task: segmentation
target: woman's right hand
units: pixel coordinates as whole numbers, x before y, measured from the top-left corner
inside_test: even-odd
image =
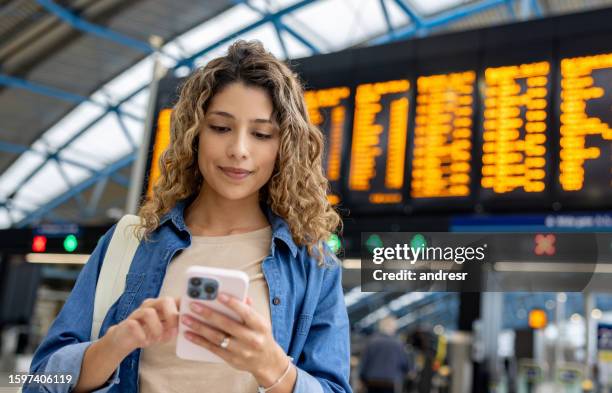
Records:
[[[99,388],[106,382],[126,356],[136,349],[145,347],[168,340],[177,335],[178,326],[180,298],[160,297],[145,300],[140,307],[130,314],[128,318],[117,324],[110,327],[101,339],[92,343],[85,352],[80,376],[73,392],[90,392]]]
[[[138,348],[145,348],[158,343],[167,342],[177,335],[178,330],[180,298],[166,297],[145,299],[139,308],[135,310],[124,320],[118,324],[111,327],[105,335],[109,337],[109,344],[118,351],[127,354]]]

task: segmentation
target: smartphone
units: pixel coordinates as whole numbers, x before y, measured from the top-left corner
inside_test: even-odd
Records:
[[[181,297],[179,313],[181,318],[184,313],[205,323],[204,319],[191,311],[190,304],[194,301],[219,312],[237,321],[242,322],[241,318],[233,311],[217,300],[219,292],[236,298],[243,302],[246,302],[249,280],[247,274],[239,270],[206,267],[200,266],[191,266],[185,273],[186,284],[185,291]],[[204,348],[186,339],[184,333],[190,329],[179,320],[179,330],[177,339],[176,352],[177,356],[183,359],[199,361],[220,363],[224,362],[221,358]]]

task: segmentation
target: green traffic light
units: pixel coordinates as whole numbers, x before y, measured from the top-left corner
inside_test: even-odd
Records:
[[[66,252],[71,252],[75,251],[78,246],[78,241],[76,237],[76,236],[72,235],[72,234],[65,237],[63,245]]]
[[[336,234],[331,234],[328,240],[327,239],[327,244],[334,253],[336,253],[340,250],[341,246],[341,242],[339,238]]]
[[[379,248],[383,247],[383,243],[382,240],[378,234],[371,234],[366,241],[366,247],[371,254],[375,248]]]
[[[415,234],[411,240],[411,248],[415,249],[420,248],[424,248],[427,246],[427,242],[425,236],[421,234]]]

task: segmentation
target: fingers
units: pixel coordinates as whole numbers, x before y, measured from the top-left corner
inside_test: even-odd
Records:
[[[242,319],[242,321],[237,321],[221,312],[206,306],[196,300],[189,303],[190,313],[181,315],[180,322],[187,327],[184,337],[188,340],[208,350],[222,359],[235,368],[242,370],[250,370],[254,364],[260,364],[271,355],[269,348],[273,348],[275,343],[271,331],[271,325],[251,307],[254,301],[248,297],[245,302],[220,294],[218,300]],[[227,336],[230,341],[226,349],[219,346]]]
[[[148,345],[160,341],[166,341],[175,336],[178,330],[178,305],[180,298],[164,297],[159,298],[154,298],[145,299],[139,308],[132,313],[129,318],[138,321],[141,325],[147,341],[144,345]]]
[[[265,325],[262,318],[253,309],[250,305],[243,302],[234,297],[224,294],[220,294],[218,298],[220,302],[224,304],[239,315],[246,325],[252,328],[259,331],[264,329]]]
[[[233,364],[234,360],[232,353],[227,350],[222,348],[219,346],[212,343],[206,339],[195,334],[190,332],[185,332],[185,337],[192,342],[201,346],[218,356],[222,359],[229,364]]]
[[[135,319],[128,319],[123,322],[129,338],[130,338],[136,343],[136,347],[143,347],[147,345],[147,334],[143,327],[139,321]]]
[[[164,297],[153,299],[146,299],[140,307],[149,307],[155,309],[158,315],[160,320],[164,325],[165,328],[172,328],[178,326],[178,321],[180,298]]]
[[[156,341],[160,339],[162,335],[164,330],[161,322],[157,314],[156,310],[150,307],[141,307],[134,312],[130,317],[130,319],[134,319],[140,322],[145,331],[147,335],[147,339],[152,341]]]
[[[226,332],[231,336],[240,337],[244,337],[248,336],[250,332],[249,329],[242,324],[208,307],[200,305],[196,302],[191,302],[190,309],[194,314],[202,318],[208,324],[221,331]]]
[[[201,322],[194,318],[184,314],[181,318],[181,322],[186,325],[189,329],[213,343],[220,344],[227,335],[224,333],[206,324]]]

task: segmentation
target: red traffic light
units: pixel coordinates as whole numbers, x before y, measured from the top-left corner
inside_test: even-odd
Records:
[[[41,253],[46,251],[47,240],[46,236],[45,236],[37,235],[39,236],[34,236],[32,243],[32,251],[35,252]]]

